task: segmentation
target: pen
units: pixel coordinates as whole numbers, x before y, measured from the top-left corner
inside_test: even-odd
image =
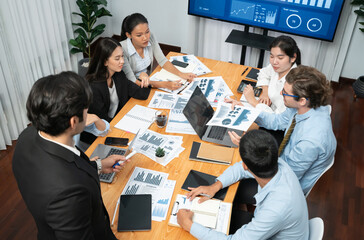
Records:
[[[112,222],[111,226],[113,226],[116,214],[118,207],[120,203],[120,197],[117,202],[115,210],[113,215]]]
[[[127,160],[133,156],[137,153],[137,151],[133,151],[125,157],[125,160]],[[113,165],[113,169],[115,166],[120,166],[120,164],[124,161],[120,161],[116,163]]]
[[[247,66],[241,75],[245,75],[244,74],[248,69],[248,68]]]
[[[211,196],[207,194],[202,193],[198,195],[205,197],[210,198],[211,198]]]

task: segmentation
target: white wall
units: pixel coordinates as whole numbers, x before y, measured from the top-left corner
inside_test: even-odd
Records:
[[[197,51],[199,18],[197,17],[187,15],[188,0],[112,0],[109,2],[110,6],[110,10],[113,15],[111,22],[112,22],[112,26],[111,30],[113,34],[120,34],[121,23],[125,16],[135,12],[139,12],[146,16],[149,22],[150,27],[152,31],[157,38],[159,42],[172,45],[180,46],[183,52],[197,55]],[[358,29],[359,25],[358,23],[354,30],[341,75],[343,77],[355,79],[359,76],[364,75],[364,72],[363,68],[364,64],[363,58],[364,54],[364,34]],[[362,17],[359,21],[363,21]]]
[[[360,31],[359,27],[363,28],[364,26],[357,23],[360,21],[362,22],[364,19],[362,18],[358,18],[353,34],[347,54],[341,75],[343,77],[354,79],[356,79],[360,76],[364,75],[364,33]]]

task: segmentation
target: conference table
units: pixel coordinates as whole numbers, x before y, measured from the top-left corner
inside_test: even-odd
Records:
[[[168,179],[177,180],[173,194],[171,203],[168,210],[167,219],[161,222],[152,221],[152,229],[149,231],[117,232],[118,213],[114,223],[111,227],[118,239],[195,239],[191,234],[178,227],[169,226],[168,223],[174,202],[177,194],[185,194],[188,192],[181,189],[181,187],[191,169],[218,176],[230,166],[225,165],[196,161],[189,160],[189,156],[193,140],[194,141],[204,142],[196,135],[166,133],[164,128],[158,128],[154,122],[149,128],[151,130],[161,134],[182,135],[184,140],[182,145],[185,149],[178,157],[174,159],[164,167],[145,156],[139,153],[133,156],[130,162],[124,166],[122,170],[117,174],[111,184],[105,183],[101,183],[101,189],[103,200],[111,220],[118,200],[135,167],[150,169],[156,171],[164,172],[169,174]],[[236,91],[241,81],[249,71],[245,71],[247,67],[241,65],[220,61],[199,57],[197,58],[213,72],[199,77],[209,77],[222,76],[238,100],[242,95]],[[118,129],[114,127],[127,112],[133,108],[136,104],[144,106],[147,106],[155,93],[156,89],[152,89],[147,100],[130,99],[110,123],[110,131],[107,136],[112,137],[123,137],[133,139],[135,134]],[[224,201],[232,203],[238,186],[238,182],[229,187]],[[98,137],[85,153],[90,156],[98,144],[103,144],[106,137]],[[235,148],[232,164],[240,161],[239,151]],[[170,52],[166,57],[183,55],[179,53]],[[153,73],[161,70],[159,65]]]

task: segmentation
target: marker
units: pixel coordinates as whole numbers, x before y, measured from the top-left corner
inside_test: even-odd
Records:
[[[125,157],[125,160],[127,160],[133,156],[137,153],[137,151],[133,151]],[[113,168],[115,168],[115,166],[120,166],[120,164],[124,161],[120,161],[116,163],[113,165]]]
[[[241,75],[245,75],[244,74],[249,68],[247,66]]]

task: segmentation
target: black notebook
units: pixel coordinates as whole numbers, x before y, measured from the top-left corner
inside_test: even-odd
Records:
[[[257,80],[259,71],[260,71],[259,69],[251,68],[251,69],[248,74],[247,73],[246,79],[255,80]]]
[[[207,186],[212,184],[215,183],[216,176],[215,176],[201,172],[194,170],[190,170],[190,171],[185,181],[182,186],[182,189],[189,191],[188,187],[192,187],[195,188],[202,185]],[[227,191],[228,188],[223,188],[217,192],[213,198],[218,199],[223,201],[226,195]]]
[[[138,195],[120,195],[119,214],[118,224],[117,231],[140,231],[151,230],[152,208],[152,198],[151,194],[142,194]]]

